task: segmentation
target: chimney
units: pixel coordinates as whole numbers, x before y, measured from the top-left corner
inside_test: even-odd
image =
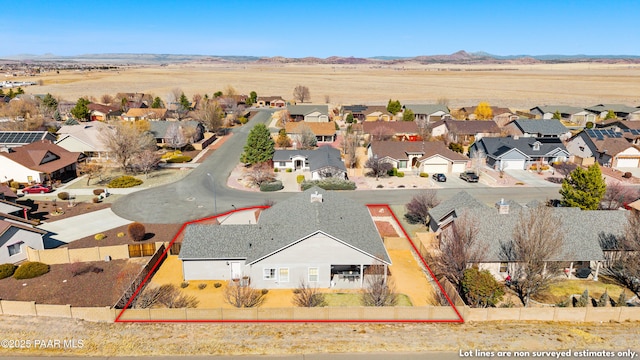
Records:
[[[322,203],[323,202],[322,195],[323,194],[319,194],[316,190],[315,193],[310,195],[312,196],[310,198],[311,203],[318,202]]]
[[[502,197],[500,201],[496,203],[496,208],[498,209],[498,213],[501,214],[509,214],[509,204],[503,200],[505,199],[503,198]]]

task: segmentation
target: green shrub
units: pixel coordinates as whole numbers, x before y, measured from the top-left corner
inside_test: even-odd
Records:
[[[589,305],[590,299],[589,294],[587,289],[585,289],[585,290],[578,299],[576,303],[575,302],[575,307],[585,307]]]
[[[287,168],[286,171],[287,173],[291,173],[293,170],[291,168]]]
[[[306,180],[301,183],[301,188],[303,191],[315,186],[319,187],[326,190],[355,190],[356,186],[355,182],[343,179],[335,178],[326,178],[328,179],[316,180]]]
[[[125,175],[114,179],[109,182],[108,187],[111,188],[127,188],[137,186],[143,183],[143,181],[134,177]]]
[[[590,121],[586,123],[586,128],[588,129],[592,129],[594,127],[594,123]]]
[[[57,196],[59,199],[65,201],[63,200],[68,200],[69,198],[69,193],[67,192],[61,192],[57,194]]]
[[[219,288],[223,285],[221,283],[217,282],[215,284],[214,282],[214,286],[215,288]]]
[[[279,168],[274,168],[274,172],[279,172]]]
[[[183,147],[184,152],[185,151],[194,151],[196,150],[192,144],[188,144]]]
[[[404,177],[404,172],[398,172],[397,171],[396,176],[401,178]]]
[[[422,172],[419,174],[419,176],[425,178],[423,177],[427,177],[429,176],[428,173]]]
[[[397,168],[393,168],[389,170],[388,169],[387,174],[389,176],[396,176],[397,174]]]
[[[124,237],[125,235],[125,233],[123,232],[119,232],[118,234],[117,232],[117,237],[120,238]]]
[[[198,289],[202,290],[206,288],[207,286],[207,284],[205,283],[202,283],[198,284]]]
[[[104,191],[104,189],[94,189],[93,191],[93,195],[97,195],[95,196],[102,194]]]
[[[99,241],[105,239],[106,237],[106,235],[102,233],[101,233],[94,235],[94,239]]]
[[[25,262],[16,269],[13,275],[14,279],[28,279],[37,277],[48,273],[50,269],[49,265],[43,263],[37,262]]]
[[[260,191],[267,192],[278,191],[283,189],[284,187],[281,181],[277,180],[276,181],[270,182],[265,182],[260,185]]]
[[[134,223],[129,224],[127,228],[130,237],[135,241],[141,241],[143,240],[146,233],[146,231],[145,227],[142,223],[136,222],[132,222]]]
[[[450,143],[449,145],[449,149],[455,152],[462,153],[463,153],[464,149],[464,148],[461,144],[455,143]]]
[[[10,184],[10,186],[11,188],[20,189],[20,183],[19,183],[15,181],[11,181]]]
[[[239,117],[238,120],[239,123],[244,125],[245,124],[249,121],[248,120],[246,117]]]
[[[183,155],[179,155],[181,156],[175,156],[165,160],[168,163],[185,163],[191,161],[192,159],[191,157]]]
[[[301,184],[304,180],[305,182],[305,176],[301,174],[299,175],[297,175],[296,180],[298,184]]]
[[[0,265],[0,279],[3,279],[9,277],[13,275],[17,267],[16,265],[7,263],[5,264]]]

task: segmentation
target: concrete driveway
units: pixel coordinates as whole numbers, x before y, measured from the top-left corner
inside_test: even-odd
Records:
[[[505,170],[506,173],[519,181],[520,181],[527,185],[537,187],[558,187],[561,185],[545,180],[554,175],[550,172],[545,171],[541,175],[535,172],[531,172],[526,170],[507,169],[509,170]]]
[[[37,227],[52,233],[51,238],[60,242],[69,243],[79,239],[131,223],[132,221],[119,217],[109,209],[104,209],[48,223],[43,223]]]

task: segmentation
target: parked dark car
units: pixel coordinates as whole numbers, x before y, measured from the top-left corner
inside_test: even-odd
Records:
[[[48,193],[52,191],[52,188],[44,185],[42,184],[36,184],[31,186],[22,189],[23,194],[24,193],[33,194],[41,193],[40,194]]]
[[[479,177],[475,172],[471,171],[465,171],[460,174],[460,178],[466,181],[467,182],[477,182],[479,181]]]
[[[435,181],[440,182],[446,182],[447,178],[446,178],[445,174],[440,173],[436,173],[432,175],[432,177]]]

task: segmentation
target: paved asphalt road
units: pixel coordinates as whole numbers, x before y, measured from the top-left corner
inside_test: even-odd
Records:
[[[292,193],[266,193],[241,191],[227,187],[226,182],[232,170],[237,164],[252,125],[259,123],[268,123],[273,110],[263,110],[250,121],[248,126],[233,129],[233,136],[214,152],[199,166],[183,179],[175,183],[133,193],[116,201],[112,206],[112,210],[119,216],[131,220],[146,223],[182,223],[206,217],[233,209],[232,204],[237,208],[264,204],[267,200],[280,201],[294,194]],[[486,203],[498,202],[501,198],[509,199],[522,203],[559,197],[558,187],[533,187],[493,188],[478,184],[477,188],[464,188],[473,196]],[[406,189],[397,190],[344,191],[345,196],[366,204],[375,203],[406,204],[420,190]],[[461,190],[457,188],[437,189],[438,195],[441,199],[447,199]]]

